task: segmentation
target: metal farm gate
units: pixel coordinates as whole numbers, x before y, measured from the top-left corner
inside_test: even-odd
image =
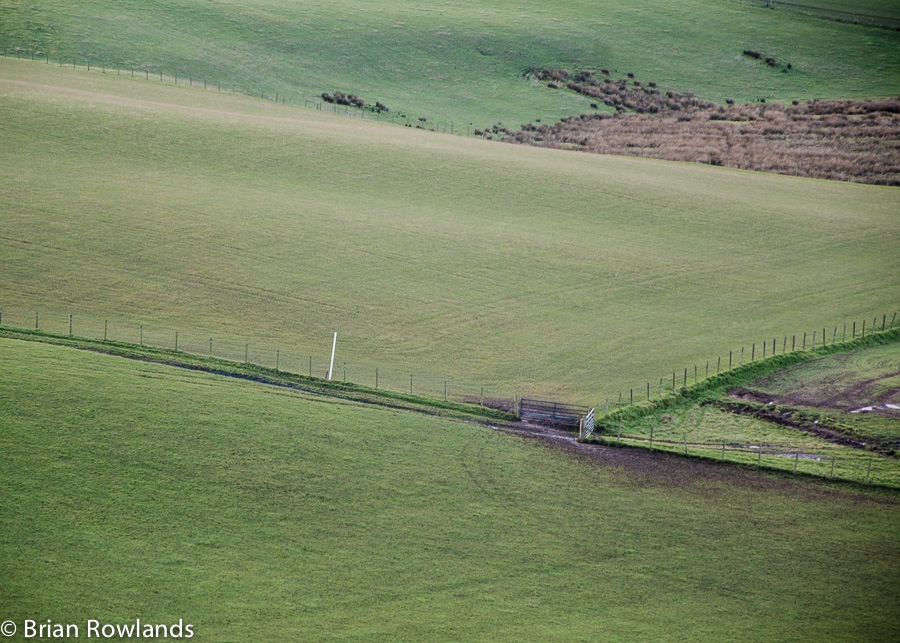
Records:
[[[522,421],[568,429],[578,430],[584,417],[588,414],[591,409],[585,406],[556,402],[524,398],[520,401],[519,416]]]

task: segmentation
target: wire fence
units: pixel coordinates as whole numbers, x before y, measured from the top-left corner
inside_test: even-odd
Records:
[[[665,375],[620,392],[615,396],[606,398],[604,404],[597,408],[605,414],[621,408],[660,399],[734,368],[787,354],[840,344],[870,335],[879,331],[892,330],[898,325],[897,312],[872,316],[871,323],[868,318],[834,325],[825,325],[789,335],[776,335],[729,351],[727,355],[719,355],[712,359],[681,368]]]
[[[0,308],[0,327],[41,330],[50,333],[94,340],[126,343],[144,347],[171,350],[193,355],[261,366],[295,374],[324,379],[328,378],[331,344],[304,353],[295,348],[286,350],[274,346],[272,341],[196,331],[173,330],[155,322],[135,322],[114,316],[104,317],[86,313],[42,312],[7,306]],[[335,361],[332,374],[333,381],[360,385],[382,390],[479,405],[516,413],[520,396],[516,393],[491,384],[475,384],[433,374],[408,372],[401,369],[355,362],[338,357]]]
[[[314,97],[290,90],[267,90],[229,81],[220,77],[181,75],[167,71],[165,65],[148,63],[141,65],[124,63],[92,62],[90,56],[55,57],[45,50],[6,44],[2,48],[2,56],[52,65],[152,81],[170,85],[190,87],[223,93],[238,94],[295,107],[315,110],[333,114],[436,132],[485,138],[492,134],[487,127],[480,129],[471,123],[465,124],[436,120],[426,115],[413,114],[366,104],[362,106],[337,102],[333,94],[324,93]],[[330,97],[331,102],[323,98],[325,94]]]
[[[769,9],[782,9],[805,13],[809,15],[841,22],[871,26],[895,30],[900,30],[900,18],[855,11],[840,10],[821,6],[808,2],[804,3],[788,2],[780,0],[754,0]],[[849,2],[846,8],[852,8]]]
[[[718,441],[703,441],[689,440],[686,433],[656,431],[654,436],[644,437],[614,434],[601,437],[601,443],[619,446],[634,446],[687,456],[700,457],[711,460],[812,476],[900,488],[900,460],[864,450],[855,451],[828,446],[818,447],[781,444],[764,441],[753,443],[724,440]]]
[[[309,351],[283,350],[266,341],[163,328],[163,324],[136,322],[113,316],[105,317],[83,313],[43,312],[7,306],[0,308],[0,327],[40,330],[55,334],[176,351],[193,355],[261,366],[281,371],[323,379],[327,378],[330,364],[330,350]],[[834,444],[802,445],[730,439],[690,439],[687,432],[651,426],[650,436],[623,434],[620,421],[617,429],[593,436],[607,444],[638,446],[692,456],[834,478],[900,487],[900,460],[860,449],[856,450]],[[597,406],[597,415],[605,417],[620,409],[678,394],[681,389],[733,368],[793,352],[806,351],[869,336],[898,327],[897,313],[804,332],[751,344],[710,361],[677,371],[655,383],[630,389],[625,399],[621,392],[613,405],[608,397],[605,404]],[[474,384],[427,374],[405,372],[400,369],[354,363],[338,358],[332,372],[332,380],[389,391],[486,406],[518,415],[521,396],[490,384]],[[644,395],[642,400],[634,395],[637,390]]]

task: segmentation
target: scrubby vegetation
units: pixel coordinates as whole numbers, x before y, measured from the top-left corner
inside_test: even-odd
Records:
[[[760,102],[737,105],[729,99],[724,107],[686,93],[659,90],[654,81],[646,84],[627,76],[619,79],[585,70],[572,75],[567,70],[541,70],[533,74],[536,79],[565,84],[569,90],[598,99],[612,111],[568,117],[552,125],[526,124],[517,132],[495,126],[494,133],[504,134],[506,140],[549,147],[694,162],[794,175],[888,185],[900,185],[900,98],[877,100],[831,100],[795,101],[790,105]],[[763,58],[757,51],[744,51],[750,58]]]

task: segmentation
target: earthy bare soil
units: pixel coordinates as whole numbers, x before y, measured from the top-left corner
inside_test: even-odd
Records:
[[[900,98],[880,100],[826,100],[799,102],[789,105],[764,102],[719,106],[686,93],[667,92],[629,77],[614,79],[606,73],[583,71],[571,75],[567,70],[543,70],[531,72],[532,76],[554,88],[566,89],[597,99],[592,106],[612,108],[614,113],[594,113],[566,118],[553,125],[529,123],[516,132],[498,125],[483,133],[488,136],[498,135],[505,141],[548,147],[701,163],[799,176],[887,185],[900,185]]]
[[[574,434],[550,428],[520,423],[512,423],[493,427],[537,442],[548,448],[561,450],[594,466],[615,468],[627,473],[631,484],[650,489],[662,486],[689,489],[700,496],[714,496],[729,488],[736,487],[755,490],[800,493],[820,498],[838,495],[844,497],[854,496],[858,502],[885,502],[897,504],[896,497],[878,498],[857,494],[852,485],[834,484],[824,481],[813,483],[808,479],[798,480],[785,473],[747,468],[733,463],[721,463],[640,448],[621,447],[578,443]]]

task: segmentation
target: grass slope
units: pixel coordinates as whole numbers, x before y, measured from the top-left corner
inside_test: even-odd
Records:
[[[831,183],[672,163],[527,149],[402,129],[232,96],[12,60],[0,61],[0,212],[0,299],[6,324],[34,326],[36,310],[46,330],[65,332],[74,313],[76,334],[102,337],[107,318],[110,338],[137,343],[142,323],[145,342],[171,347],[178,331],[182,349],[207,353],[211,336],[215,355],[243,359],[249,343],[263,362],[299,372],[326,373],[333,330],[339,330],[338,374],[346,361],[350,381],[372,385],[378,367],[382,386],[407,391],[413,373],[415,388],[442,394],[444,381],[469,383],[473,396],[484,383],[506,394],[560,395],[588,404],[744,345],[750,341],[896,310],[900,229],[894,189]]]
[[[261,385],[37,343],[0,339],[0,491],[0,567],[4,580],[0,611],[8,619],[84,623],[88,617],[107,622],[192,622],[198,641],[321,639],[662,640],[724,640],[741,631],[742,640],[891,640],[899,635],[897,497],[764,476],[752,479],[708,467],[669,479],[665,459],[652,460],[644,474],[609,464],[601,466],[477,426],[313,398]]]
[[[896,95],[900,79],[896,31],[824,20],[793,11],[766,11],[759,1],[687,0],[674,4],[665,0],[530,0],[484,3],[471,0],[423,3],[390,1],[336,0],[297,3],[285,0],[225,1],[165,0],[156,2],[83,0],[74,6],[46,0],[0,0],[0,41],[10,52],[16,47],[50,53],[56,60],[78,59],[109,67],[119,64],[181,77],[205,78],[261,93],[312,97],[337,90],[359,94],[373,103],[378,99],[393,109],[456,125],[456,131],[502,122],[511,125],[589,111],[587,99],[529,83],[522,72],[534,67],[605,68],[634,73],[665,88],[692,92],[720,103],[726,100],[889,97]],[[740,55],[747,48],[792,64],[793,71],[786,75]],[[866,2],[865,10],[891,16],[896,2]]]

